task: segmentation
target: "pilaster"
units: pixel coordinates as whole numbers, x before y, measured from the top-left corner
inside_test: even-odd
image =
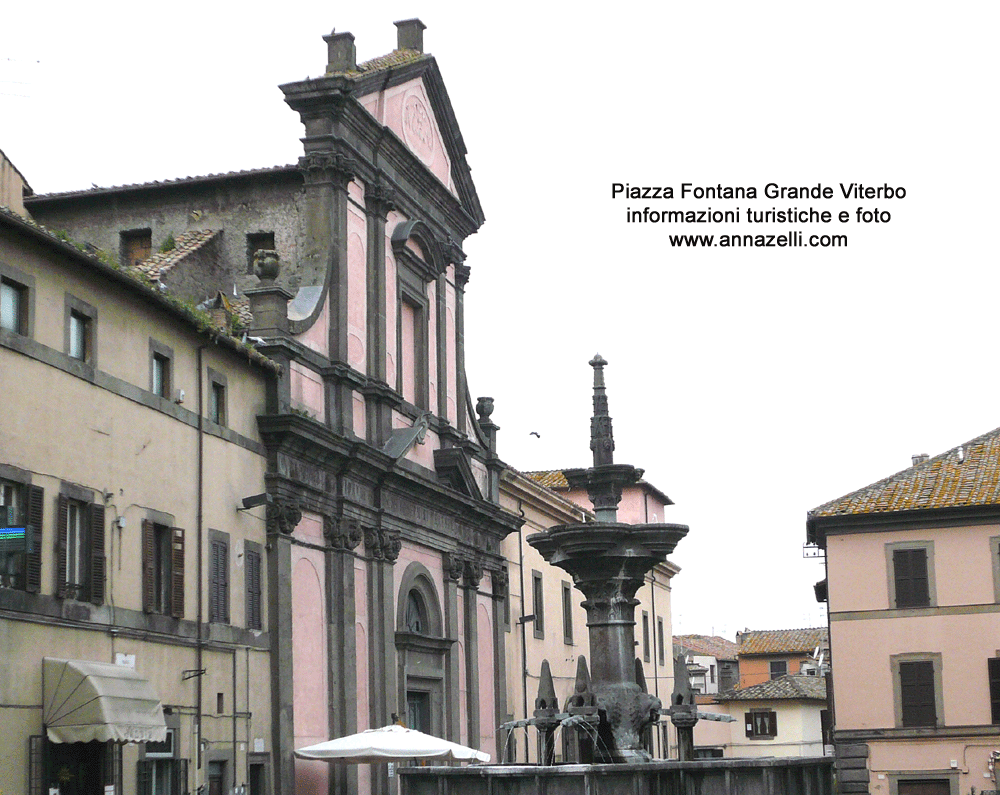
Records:
[[[477,615],[478,603],[477,597],[479,583],[484,573],[482,564],[477,561],[466,559],[463,565],[463,599],[466,675],[468,743],[470,747],[478,748],[480,736],[480,683],[478,659],[478,619]]]
[[[354,550],[362,541],[362,530],[358,523],[344,519],[339,520],[326,516],[324,533],[330,546],[326,558],[328,618],[329,680],[329,734],[331,738],[350,735],[357,732],[357,657],[355,624],[356,620]],[[357,772],[350,765],[330,765],[330,795],[352,795],[357,792]]]
[[[276,792],[295,792],[294,751],[292,607],[290,536],[279,532],[268,532],[267,559],[268,583],[268,625],[271,642],[272,744],[274,756],[274,782]]]
[[[389,724],[391,713],[398,713],[400,708],[396,701],[395,611],[394,607],[393,568],[401,548],[400,534],[381,527],[365,527],[364,541],[368,562],[369,672],[369,722],[373,729]],[[383,765],[372,765],[372,792],[389,792],[387,768]]]
[[[459,687],[460,680],[458,652],[456,647],[452,647],[447,656],[445,675],[446,707],[445,711],[446,739],[455,742],[460,742],[460,710]],[[461,559],[453,555],[448,555],[445,562],[444,601],[444,617],[446,626],[445,635],[450,638],[458,638],[458,582],[462,575],[463,566]]]

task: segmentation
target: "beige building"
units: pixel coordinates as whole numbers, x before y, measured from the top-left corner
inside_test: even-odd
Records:
[[[0,627],[5,657],[0,684],[0,788],[6,793],[149,793],[179,795],[200,789],[212,795],[245,785],[253,795],[267,791],[271,760],[270,650],[266,583],[261,571],[265,541],[264,506],[238,511],[242,499],[265,492],[265,456],[256,425],[278,367],[210,324],[210,318],[166,297],[99,253],[91,254],[7,210],[0,210],[0,370],[4,390],[0,427]]]
[[[533,716],[542,661],[548,661],[561,709],[573,690],[579,655],[591,658],[582,593],[574,588],[570,574],[547,563],[525,538],[555,525],[594,520],[591,507],[585,491],[571,491],[560,470],[523,474],[507,468],[500,482],[501,506],[525,520],[520,532],[509,535],[502,544],[509,571],[509,597],[505,605],[506,655],[508,720],[518,720]],[[648,691],[668,706],[673,686],[672,638],[670,605],[671,581],[680,569],[668,560],[654,568],[636,596],[636,655],[642,662]],[[650,484],[642,481],[624,490],[617,520],[626,523],[661,522],[669,498]],[[509,761],[537,761],[536,730],[519,728],[506,741],[505,758]],[[651,738],[653,757],[676,756],[676,742],[668,737],[669,718],[664,717]],[[556,759],[563,759],[566,752],[561,729],[556,736]]]
[[[915,456],[913,467],[812,510],[808,518],[808,538],[826,551],[838,781],[841,792],[861,792],[876,795],[954,795],[997,790],[995,765],[1000,753],[1000,436],[997,429],[935,457]]]

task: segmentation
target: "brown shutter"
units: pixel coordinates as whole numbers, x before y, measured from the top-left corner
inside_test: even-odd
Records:
[[[68,498],[60,494],[58,498],[58,509],[56,559],[56,576],[55,591],[57,597],[62,598],[66,597],[67,571],[68,519]]]
[[[153,522],[145,519],[141,521],[141,548],[142,570],[142,600],[143,610],[148,613],[155,611],[156,602],[155,541],[155,526]]]
[[[900,662],[899,667],[901,710],[902,723],[904,727],[935,726],[937,722],[935,696],[934,670],[932,660]]]
[[[753,715],[749,712],[745,712],[745,734],[748,738],[754,736],[754,730]]]
[[[105,582],[106,568],[105,545],[105,506],[100,503],[90,504],[90,601],[97,605],[103,604],[105,597]]]
[[[930,605],[927,560],[927,553],[924,548],[916,549],[902,549],[894,550],[893,555],[894,576],[896,589],[896,607],[915,607],[926,606]]]
[[[770,722],[770,736],[775,737],[777,736],[777,717],[776,712],[770,710],[769,714]]]
[[[30,527],[30,536],[28,540],[28,551],[26,555],[25,580],[25,590],[32,593],[39,593],[41,589],[42,521],[43,523],[44,491],[41,487],[30,485],[27,488],[27,504],[28,508],[27,522]]]
[[[180,528],[171,528],[172,543],[171,548],[171,615],[176,618],[182,618],[184,614],[184,571],[185,547],[184,530]]]

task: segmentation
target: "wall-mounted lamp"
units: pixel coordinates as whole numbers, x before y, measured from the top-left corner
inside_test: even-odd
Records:
[[[262,493],[257,495],[252,496],[242,499],[241,504],[237,506],[236,510],[238,511],[245,510],[264,505],[272,504],[273,500],[272,496],[267,493]]]

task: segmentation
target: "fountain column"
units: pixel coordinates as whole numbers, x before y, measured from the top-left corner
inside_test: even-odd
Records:
[[[662,702],[637,684],[635,672],[635,594],[644,581],[646,573],[665,559],[688,530],[687,526],[672,524],[631,525],[617,522],[617,508],[624,487],[640,481],[643,471],[632,466],[613,463],[614,444],[603,371],[606,362],[599,354],[589,363],[594,369],[594,414],[590,425],[594,466],[585,470],[569,470],[564,473],[571,487],[587,489],[599,521],[556,526],[526,539],[550,563],[571,573],[576,587],[584,594],[590,642],[591,667],[590,690],[599,718],[595,762],[642,762],[651,758],[641,745],[644,729],[658,719]]]

